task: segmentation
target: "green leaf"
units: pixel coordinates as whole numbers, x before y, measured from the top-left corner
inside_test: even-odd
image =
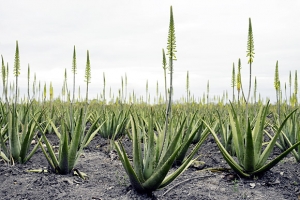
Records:
[[[63,136],[60,141],[61,141],[59,155],[59,166],[60,174],[69,174],[73,168],[70,169],[69,164],[68,140],[68,134],[64,131],[62,134]]]
[[[280,133],[288,119],[296,110],[295,110],[289,114],[282,123],[276,133],[267,146],[263,152],[260,156],[259,161],[256,167],[257,168],[261,168],[266,162],[270,154],[273,149],[274,145],[275,146],[277,138],[278,138]]]
[[[142,132],[138,131],[136,121],[132,115],[130,115],[131,126],[132,130],[133,144],[133,167],[138,177],[141,182],[144,182],[143,173],[144,168],[142,159],[142,155],[141,144],[140,145],[141,139],[140,137]]]
[[[224,158],[231,168],[236,172],[241,175],[245,177],[249,177],[250,175],[244,172],[243,169],[233,158],[227,151],[219,140],[217,135],[213,129],[203,120],[203,121],[208,129],[209,129],[214,138],[216,143],[218,146]]]
[[[128,175],[131,183],[133,187],[134,188],[138,191],[140,192],[144,192],[144,189],[141,182],[140,181],[138,177],[130,163],[130,162],[121,142],[118,142],[114,141],[115,146],[120,159],[122,163],[124,168],[125,168],[126,172]]]
[[[248,126],[246,135],[245,150],[244,163],[244,167],[246,172],[252,172],[255,168],[255,159],[254,148],[252,134],[249,119],[248,120]]]
[[[75,165],[78,158],[78,156],[80,152],[83,147],[83,144],[81,148],[81,145],[80,147],[81,137],[83,133],[82,125],[83,115],[83,110],[81,107],[79,117],[77,117],[76,125],[75,129],[75,133],[72,134],[72,138],[70,144],[68,152],[69,152],[69,168],[72,169]]]
[[[17,113],[14,107],[13,110],[13,111],[8,113],[8,119],[9,127],[8,125],[9,139],[10,149],[12,157],[15,161],[19,161],[20,151],[21,148],[19,136],[17,119]],[[12,106],[15,107],[15,106],[16,105]]]

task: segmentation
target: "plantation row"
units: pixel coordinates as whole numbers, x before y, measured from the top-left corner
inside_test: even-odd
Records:
[[[43,101],[35,99],[35,92],[31,98],[28,85],[28,101],[19,101],[18,79],[20,72],[19,50],[17,42],[16,47],[14,70],[15,79],[14,86],[8,95],[8,64],[6,67],[2,58],[2,77],[3,93],[0,103],[0,124],[1,128],[0,143],[0,156],[3,162],[13,165],[16,163],[25,164],[34,154],[40,148],[48,162],[52,172],[59,174],[66,174],[75,173],[84,179],[86,174],[75,168],[77,162],[82,152],[97,134],[109,140],[112,148],[116,150],[134,189],[142,193],[150,193],[169,184],[192,164],[199,149],[210,133],[219,147],[221,153],[228,164],[238,175],[245,177],[253,177],[270,169],[291,152],[298,163],[300,160],[300,113],[297,109],[298,105],[297,93],[298,89],[297,76],[295,72],[294,93],[290,93],[290,101],[283,101],[278,71],[278,62],[276,66],[274,84],[277,95],[277,104],[273,105],[261,101],[250,103],[252,79],[252,66],[254,55],[254,46],[251,19],[249,19],[247,54],[250,72],[249,88],[247,97],[242,87],[240,68],[240,61],[237,76],[233,65],[232,81],[233,93],[232,103],[226,105],[221,101],[217,104],[209,103],[208,96],[206,103],[197,103],[191,100],[187,73],[187,89],[186,102],[173,104],[173,62],[176,58],[175,54],[176,50],[175,29],[171,6],[167,53],[169,60],[168,67],[163,49],[163,62],[165,89],[165,98],[160,98],[160,103],[153,105],[146,103],[135,103],[131,105],[123,101],[123,81],[122,85],[122,95],[117,103],[107,104],[105,100],[105,91],[103,91],[103,101],[91,101],[89,104],[88,89],[91,77],[90,61],[88,52],[85,72],[86,92],[85,101],[75,101],[76,52],[74,47],[73,60],[73,92],[69,91],[65,81],[61,96],[69,95],[66,101],[53,101],[53,89],[50,85],[50,100],[46,102],[46,87],[43,93]],[[121,142],[125,136],[131,139],[133,148],[132,155],[127,154]],[[59,152],[55,152],[54,147],[48,139],[48,134],[55,134],[59,140]],[[279,147],[282,153],[271,161],[270,157],[275,146]],[[170,72],[169,83],[167,88],[167,68]],[[177,165],[176,171],[169,172],[173,165]],[[234,94],[235,88],[238,94],[236,100]],[[34,80],[33,91],[37,91]],[[33,149],[31,143],[36,140]]]

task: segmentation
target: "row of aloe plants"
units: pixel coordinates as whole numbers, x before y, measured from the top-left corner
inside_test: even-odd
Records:
[[[250,80],[248,93],[245,97],[241,82],[241,74],[237,75],[237,83],[238,91],[241,91],[241,97],[229,104],[215,104],[209,103],[205,104],[186,101],[184,104],[174,104],[172,99],[173,89],[173,62],[176,58],[176,41],[173,14],[171,6],[167,53],[169,60],[167,68],[166,56],[163,49],[163,66],[166,86],[166,70],[169,69],[169,87],[165,89],[166,101],[162,104],[153,105],[143,104],[137,104],[129,105],[121,101],[116,104],[111,104],[95,102],[88,103],[88,87],[91,80],[91,71],[88,51],[85,73],[86,91],[85,101],[75,102],[75,96],[76,52],[74,47],[72,67],[73,79],[73,95],[72,99],[65,80],[63,93],[68,93],[69,101],[63,102],[53,101],[53,89],[50,88],[50,101],[45,101],[46,89],[44,89],[44,101],[40,102],[33,98],[28,102],[18,102],[18,77],[20,73],[20,67],[18,42],[16,48],[14,71],[15,78],[15,89],[13,101],[9,100],[7,94],[8,69],[4,66],[2,57],[3,98],[0,107],[1,116],[0,155],[3,160],[10,164],[19,163],[24,164],[32,157],[39,147],[45,156],[52,172],[60,174],[76,173],[84,179],[85,174],[77,169],[76,165],[81,153],[97,134],[111,141],[111,148],[115,148],[134,189],[140,192],[147,193],[166,186],[187,169],[195,159],[195,155],[210,133],[213,136],[224,158],[231,168],[243,177],[250,177],[264,172],[272,167],[291,152],[298,162],[300,162],[300,127],[299,112],[296,108],[298,104],[288,105],[280,102],[273,106],[268,103],[250,104],[252,67],[254,51],[254,45],[251,21],[249,18],[248,45],[247,55],[249,58]],[[129,137],[132,141],[132,150],[133,161],[130,161],[129,156],[122,144],[123,137]],[[46,134],[55,134],[59,141],[59,148],[57,153]],[[282,150],[282,154],[270,161],[268,160],[275,146]],[[173,173],[169,172],[173,165],[179,165]],[[35,138],[37,142],[32,148],[31,144]],[[278,84],[275,80],[275,89],[278,90]],[[187,100],[190,95],[187,91]]]

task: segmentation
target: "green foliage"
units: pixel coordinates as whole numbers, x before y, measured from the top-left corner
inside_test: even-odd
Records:
[[[55,151],[49,140],[47,138],[45,133],[47,129],[44,127],[40,126],[40,130],[42,134],[42,138],[47,148],[47,152],[40,140],[39,144],[53,172],[60,174],[68,174],[72,172],[83,149],[92,139],[100,128],[100,125],[93,133],[92,131],[96,125],[98,120],[94,123],[89,131],[84,135],[85,127],[83,127],[83,121],[85,121],[84,117],[83,108],[81,108],[79,113],[76,117],[75,125],[74,129],[74,133],[69,134],[69,130],[65,122],[64,118],[61,119],[60,132],[56,127],[54,123],[49,118],[49,122],[46,126],[51,125],[56,133],[59,137],[60,141],[59,146],[58,156],[56,156]],[[83,175],[78,174],[83,178]]]
[[[36,134],[37,127],[38,125],[36,121],[39,121],[41,118],[43,113],[35,113],[31,116],[30,110],[31,104],[22,106],[22,110],[13,109],[9,109],[7,115],[7,125],[1,129],[2,133],[1,136],[0,145],[3,149],[2,156],[8,163],[14,164],[15,162],[23,164],[27,162],[33,155],[36,151],[38,146],[37,144],[30,150],[31,143]],[[8,146],[5,145],[5,141],[7,138],[4,137],[4,134],[7,130],[8,135]],[[1,109],[4,109],[3,104]]]
[[[276,132],[273,138],[268,142],[266,147],[263,149],[263,143],[264,129],[266,125],[266,117],[268,113],[269,107],[269,103],[265,106],[261,106],[261,107],[253,123],[253,128],[248,118],[246,133],[243,133],[241,127],[245,124],[240,122],[240,119],[235,110],[231,104],[231,109],[229,112],[230,121],[230,125],[232,129],[233,146],[237,157],[237,161],[232,157],[219,140],[217,135],[213,129],[205,122],[207,127],[209,128],[224,158],[234,171],[240,175],[245,177],[249,177],[267,171],[275,165],[281,160],[290,152],[300,144],[300,141],[296,143],[289,148],[274,159],[267,163],[269,157],[284,126],[289,118],[295,111],[289,114],[282,123]]]
[[[299,112],[293,112],[286,122],[286,126],[283,127],[281,132],[281,136],[276,144],[282,151],[284,151],[291,147],[294,144],[300,141],[300,123],[299,119],[300,115]],[[300,145],[292,151],[293,154],[297,162],[300,162]],[[278,131],[280,123],[279,122],[279,118],[278,120],[277,118],[276,123],[270,124],[270,126],[274,132]],[[270,138],[274,138],[269,134],[266,130],[266,133]]]
[[[97,125],[98,126],[100,126],[99,133],[103,138],[112,139],[117,139],[125,134],[127,122],[128,122],[128,115],[129,111],[121,110],[114,111],[112,110],[106,109],[101,112],[94,112],[91,116],[91,122],[95,122],[95,119],[99,119]]]
[[[130,115],[130,119],[132,131],[133,153],[133,163],[131,164],[122,144],[120,141],[114,143],[120,159],[134,189],[141,193],[150,193],[155,190],[166,186],[174,180],[178,176],[192,163],[192,159],[204,140],[199,141],[195,147],[180,166],[173,172],[168,174],[168,173],[174,162],[181,147],[177,147],[177,142],[181,135],[183,127],[183,123],[175,134],[171,138],[168,137],[169,142],[163,142],[165,134],[159,134],[159,136],[155,141],[154,125],[152,113],[148,118],[147,128],[148,132],[140,124],[137,116]],[[185,146],[189,144],[188,141],[181,146]],[[144,137],[144,143],[141,142],[141,137]],[[142,154],[142,143],[144,146],[144,150]]]

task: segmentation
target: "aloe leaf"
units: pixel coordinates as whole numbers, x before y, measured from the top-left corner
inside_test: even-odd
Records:
[[[250,124],[249,118],[248,120],[248,126],[246,136],[245,148],[244,165],[245,171],[250,172],[252,172],[255,168],[255,159],[254,148],[252,134]]]
[[[236,154],[239,161],[241,164],[244,160],[244,140],[243,135],[244,135],[241,131],[240,127],[239,126],[239,122],[236,114],[232,105],[231,104],[232,108],[232,113],[230,112],[229,111],[230,123],[232,130],[233,143]],[[234,116],[232,114],[233,112]],[[220,123],[222,123],[221,121]]]
[[[130,115],[131,126],[132,130],[133,144],[133,164],[134,170],[136,173],[140,181],[142,182],[144,181],[143,174],[143,166],[142,155],[141,144],[140,131],[137,130],[138,126],[136,123],[136,121],[132,115]]]
[[[183,162],[178,169],[177,169],[172,173],[166,177],[165,178],[161,184],[160,184],[159,188],[162,188],[166,186],[171,183],[174,179],[184,172],[193,162],[195,160],[192,160],[193,157],[197,152],[209,134],[208,130],[202,137],[196,145],[192,151]],[[189,142],[185,143],[188,144],[189,144]]]
[[[162,157],[161,157],[157,165],[157,168],[160,168],[169,158],[173,153],[176,148],[178,141],[181,135],[181,133],[184,127],[184,124],[186,119],[186,117],[178,130],[175,134],[175,135],[169,145],[168,143],[163,144],[165,149],[165,154],[161,156],[164,156]]]
[[[69,148],[68,152],[69,152],[69,158],[68,164],[69,162],[69,167],[71,170],[75,166],[79,153],[80,153],[79,148],[81,149],[80,146],[81,136],[83,133],[82,127],[83,113],[83,109],[81,108],[79,116],[76,122],[75,133],[72,133],[72,137]]]
[[[190,146],[190,145],[193,141],[195,136],[201,125],[198,125],[196,129],[192,130],[193,128],[192,126],[196,116],[196,112],[195,112],[190,122],[188,127],[187,127],[186,131],[183,132],[184,136],[183,135],[183,140],[178,142],[179,146],[180,144],[182,148],[180,150],[176,159],[176,163],[177,161],[181,163],[184,159],[187,151]],[[187,141],[189,141],[190,142],[186,145],[181,145]]]
[[[58,167],[58,162],[56,158],[56,156],[53,160],[51,156],[49,156],[44,147],[42,143],[41,144],[41,140],[39,140],[38,143],[41,148],[42,151],[49,164],[52,169],[52,171],[53,171],[55,172]],[[57,162],[54,161],[56,160]]]
[[[298,146],[300,145],[300,141],[299,141],[292,146],[286,150],[281,154],[274,159],[270,162],[257,170],[252,173],[253,175],[255,174],[264,172],[270,169],[283,159],[288,154],[294,149]]]
[[[0,149],[3,151],[0,151],[2,153],[6,156],[5,157],[9,156],[9,152],[5,143],[4,135],[7,130],[5,129],[8,129],[8,123],[1,129],[0,142]]]
[[[128,174],[130,181],[133,187],[138,191],[142,192],[145,190],[142,185],[135,171],[131,165],[126,153],[121,142],[118,142],[114,141],[115,146],[120,159],[125,169],[127,174]]]
[[[95,136],[101,128],[105,123],[105,121],[101,124],[99,126],[98,124],[98,120],[101,118],[99,117],[97,121],[93,123],[89,130],[86,134],[83,141],[84,147],[87,147],[91,141]],[[95,126],[96,126],[98,125],[98,128],[92,132],[92,130],[93,130]]]
[[[33,119],[31,119],[28,125],[23,126],[28,128],[24,129],[22,135],[25,135],[22,142],[20,152],[20,162],[23,163],[27,162],[31,157],[33,155],[25,157],[28,152],[31,144],[31,142],[34,136],[34,132],[35,132],[37,126],[35,120]],[[35,147],[31,152],[33,154],[36,150],[38,145],[36,145],[36,149]],[[38,120],[40,120],[42,116],[42,112],[39,116]],[[26,125],[28,123],[26,119],[25,121]],[[34,119],[34,116],[33,117]]]
[[[7,162],[9,162],[9,160],[6,155],[6,154],[1,151],[0,152],[0,157],[2,158]]]
[[[285,119],[280,126],[276,133],[267,146],[263,152],[260,156],[259,160],[257,164],[256,168],[259,168],[263,166],[266,162],[272,150],[276,143],[276,141],[280,133],[288,119],[296,110],[295,110],[291,112]]]
[[[283,131],[282,134],[284,138],[287,142],[289,146],[292,146],[292,143]],[[300,159],[300,158],[296,150],[296,148],[292,150],[292,152],[297,161]],[[299,146],[298,147],[299,149]]]
[[[217,135],[213,129],[203,120],[203,121],[207,127],[210,131],[214,138],[216,143],[218,146],[220,150],[220,151],[224,158],[231,168],[239,174],[245,177],[249,177],[250,176],[249,174],[244,172],[243,168],[239,165],[227,151],[221,143],[218,138]]]
[[[149,191],[152,191],[157,189],[160,185],[169,171],[169,170],[172,166],[180,149],[180,147],[179,147],[175,150],[173,150],[171,155],[165,159],[164,159],[165,161],[159,164],[155,170],[151,177],[144,182],[142,184],[143,188],[144,188]],[[174,140],[171,145],[173,146],[175,142]]]
[[[70,173],[73,168],[70,169],[69,166],[68,155],[69,157],[68,142],[68,137],[66,132],[64,132],[62,133],[63,137],[61,139],[60,149],[59,156],[59,166],[60,174],[66,174]]]
[[[149,118],[148,127],[148,134],[149,140],[147,143],[147,149],[145,158],[144,171],[144,177],[146,181],[152,174],[154,170],[156,159],[155,149],[154,138],[154,133],[155,135],[153,128],[153,114],[151,113]],[[144,150],[145,152],[145,149]]]
[[[14,108],[13,109],[13,113],[11,112],[9,112],[8,116],[9,120],[8,121],[9,125],[8,129],[9,135],[9,141],[11,154],[13,158],[15,161],[19,161],[20,149],[21,149],[19,135],[18,131],[17,114]]]
[[[263,137],[266,115],[268,110],[269,103],[267,103],[267,105],[265,107],[263,106],[262,105],[256,118],[256,119],[254,128],[252,132],[253,133],[254,147],[255,161],[253,162],[257,163],[259,158],[260,153],[262,149]]]
[[[27,156],[24,158],[23,163],[25,163],[29,160],[30,160],[33,155],[34,155],[37,150],[39,146],[40,145],[36,144]]]
[[[50,143],[45,135],[44,131],[42,134],[42,136],[43,140],[46,145],[47,149],[47,150],[52,161],[55,167],[59,166],[59,164],[56,156],[55,155],[54,151],[51,144]],[[42,146],[41,144],[40,146]]]

